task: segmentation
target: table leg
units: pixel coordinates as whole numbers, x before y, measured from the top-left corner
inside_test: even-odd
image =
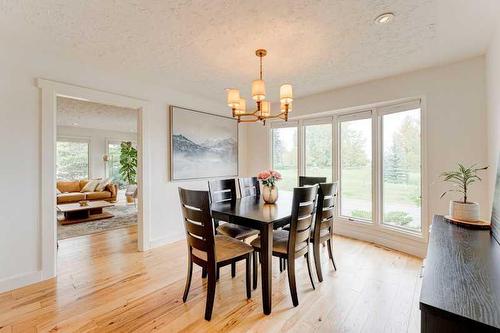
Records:
[[[262,277],[262,294],[263,308],[264,314],[269,315],[272,310],[272,259],[273,237],[273,224],[269,223],[264,225],[261,230],[261,263],[262,267],[261,271]]]

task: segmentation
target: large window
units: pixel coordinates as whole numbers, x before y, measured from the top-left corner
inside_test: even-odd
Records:
[[[298,131],[297,127],[284,127],[280,128],[272,128],[272,168],[282,173],[283,179],[278,186],[283,189],[290,190],[297,186],[298,180],[298,156],[297,152],[298,136]]]
[[[331,122],[324,124],[313,124],[304,126],[304,133],[305,139],[304,146],[305,168],[305,175],[313,177],[326,177],[328,181],[332,181],[332,126]]]
[[[89,141],[84,139],[64,138],[60,138],[57,140],[56,155],[56,174],[57,180],[68,180],[89,179]]]
[[[421,148],[420,109],[409,110],[386,114],[382,116],[383,144],[382,154],[383,168],[382,204],[383,220],[384,224],[421,231]]]
[[[423,229],[422,222],[422,148],[421,108],[419,99],[409,102],[378,107],[366,110],[335,115],[329,118],[299,120],[295,123],[286,123],[284,127],[271,127],[272,145],[272,167],[283,174],[283,180],[279,183],[281,189],[290,190],[297,185],[297,175],[316,177],[326,177],[328,181],[338,181],[339,191],[336,214],[339,220],[349,223],[366,222],[373,228],[383,228],[385,232],[421,233]]]
[[[371,114],[362,115],[348,116],[342,119],[339,126],[340,156],[340,215],[356,219],[372,221],[372,126]]]

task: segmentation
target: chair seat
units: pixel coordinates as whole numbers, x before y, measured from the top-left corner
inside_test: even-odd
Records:
[[[216,261],[221,262],[244,255],[253,252],[253,247],[245,243],[230,237],[223,235],[215,235],[215,243]],[[207,253],[194,248],[192,250],[192,254],[202,260],[207,261]]]
[[[330,233],[328,229],[323,229],[321,230],[320,231],[320,236],[319,238],[320,242],[324,242],[324,241],[329,239],[330,237]],[[311,241],[314,242],[315,240],[313,236],[311,236]]]
[[[283,254],[287,254],[288,250],[288,242],[289,232],[284,230],[276,230],[274,231],[273,232],[273,252]],[[251,244],[256,250],[260,250],[261,246],[260,236],[251,242]],[[300,247],[296,248],[296,253],[306,247],[302,245]]]
[[[217,227],[217,232],[220,234],[241,240],[243,240],[251,236],[258,235],[259,231],[257,230],[231,223],[223,223]]]

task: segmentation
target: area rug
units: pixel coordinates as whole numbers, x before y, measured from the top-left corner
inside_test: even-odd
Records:
[[[58,240],[91,234],[114,229],[122,228],[137,224],[137,208],[133,205],[117,205],[106,209],[104,210],[114,215],[114,217],[106,219],[94,221],[79,223],[64,225],[58,223],[57,234],[58,232]]]

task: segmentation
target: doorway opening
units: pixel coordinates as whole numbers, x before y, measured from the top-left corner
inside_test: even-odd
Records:
[[[150,248],[149,191],[150,187],[148,141],[147,131],[149,102],[141,99],[38,78],[37,85],[41,91],[42,128],[41,135],[42,154],[41,159],[41,235],[41,280],[47,279],[55,276],[57,271],[57,241],[61,236],[58,232],[58,219],[70,218],[96,217],[95,214],[116,215],[117,205],[136,211],[137,239],[137,250],[144,251]],[[106,137],[103,150],[99,152],[93,152],[93,138],[81,132],[90,130],[85,125],[88,119],[84,117],[71,121],[69,135],[58,127],[58,104],[67,103],[74,106],[83,102],[93,105],[101,105],[111,108],[119,108],[136,113],[135,140],[110,135]],[[117,141],[120,145],[120,156],[123,142],[123,151],[136,152],[135,181],[130,181],[135,177],[117,172]],[[58,209],[58,198],[63,194],[70,196],[84,196],[83,200],[69,199],[74,201],[75,209]],[[62,154],[66,148],[65,166],[61,164],[64,156],[58,156],[58,145]],[[71,179],[72,184],[58,184],[66,176]],[[95,231],[91,226],[86,232]],[[85,205],[80,210],[76,205]],[[77,183],[80,191],[75,191]],[[93,226],[99,230],[100,225]],[[71,157],[71,151],[75,156]]]

